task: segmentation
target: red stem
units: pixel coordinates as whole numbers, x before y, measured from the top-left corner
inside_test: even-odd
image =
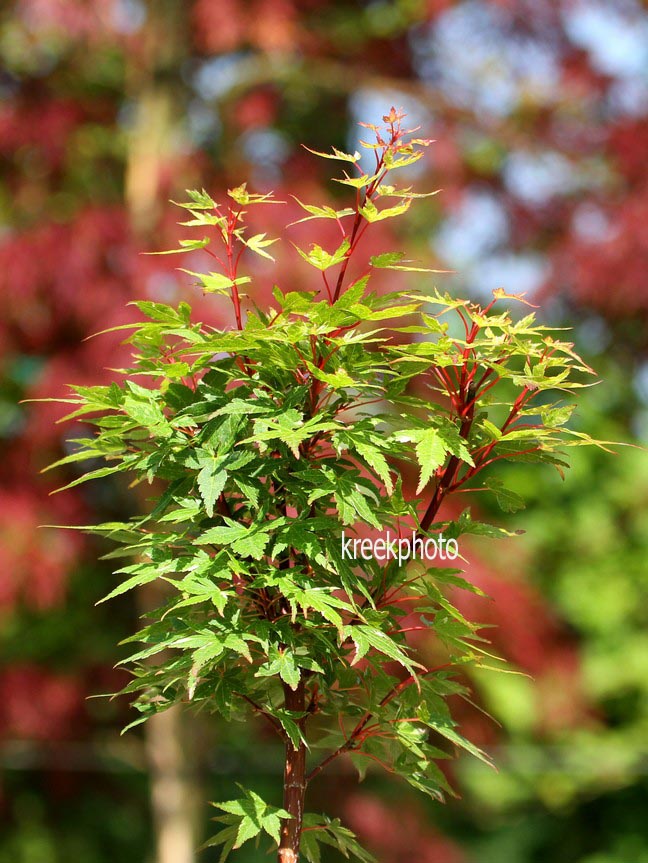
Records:
[[[283,793],[283,808],[293,817],[282,820],[280,842],[278,852],[278,863],[299,863],[299,848],[303,822],[305,791],[307,782],[305,773],[306,757],[306,747],[302,740],[296,748],[290,738],[286,738],[285,748],[284,782]],[[294,713],[301,714],[305,713],[305,685],[302,677],[295,691],[284,683],[285,708]],[[295,720],[303,732],[305,717]]]

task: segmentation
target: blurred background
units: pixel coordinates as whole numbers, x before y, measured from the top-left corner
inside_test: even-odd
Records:
[[[116,338],[86,336],[129,319],[128,299],[189,300],[203,319],[228,324],[220,310],[201,299],[170,258],[139,254],[175,245],[177,212],[168,199],[182,200],[184,188],[204,187],[214,196],[248,178],[253,189],[319,202],[342,194],[328,183],[332,163],[313,158],[299,146],[355,148],[358,120],[374,121],[396,104],[435,141],[411,178],[419,190],[444,190],[414,206],[394,237],[383,221],[373,238],[377,251],[399,248],[458,274],[436,277],[438,287],[482,298],[498,285],[541,303],[543,320],[573,328],[576,345],[604,380],[583,394],[576,423],[598,438],[645,442],[648,435],[648,171],[648,10],[637,0],[338,0],[5,0],[0,11],[0,401],[0,863],[193,863],[195,848],[210,835],[208,800],[224,800],[241,779],[276,803],[282,755],[256,725],[228,728],[206,714],[194,718],[172,711],[121,737],[130,716],[127,703],[87,697],[115,690],[125,679],[113,665],[147,598],[143,595],[93,607],[113,584],[108,566],[96,560],[106,548],[76,532],[38,530],[40,524],[90,523],[136,512],[143,502],[119,482],[104,482],[48,497],[67,475],[39,473],[63,451],[76,429],[54,424],[59,406],[20,404],[22,399],[64,395],[66,384],[107,381],[127,356]],[[509,480],[530,501],[526,511],[508,517],[479,500],[483,515],[527,532],[504,543],[471,546],[469,574],[495,601],[464,600],[465,613],[491,624],[494,646],[524,675],[474,673],[475,707],[456,705],[465,733],[493,752],[499,773],[461,757],[449,769],[461,799],[428,804],[376,773],[359,786],[345,766],[313,786],[309,810],[333,809],[385,863],[646,863],[648,859],[648,472],[645,452],[628,448],[617,455],[578,449],[565,482],[552,472],[517,466]],[[307,275],[285,243],[273,277],[284,287],[305,285]],[[264,230],[275,236],[290,219],[289,207],[266,208]],[[255,291],[262,301],[272,286],[268,270],[259,270]],[[251,863],[259,854],[243,849],[236,861]]]

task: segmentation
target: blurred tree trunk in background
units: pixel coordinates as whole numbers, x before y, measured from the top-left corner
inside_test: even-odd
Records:
[[[125,194],[132,229],[144,249],[155,244],[155,232],[158,225],[165,170],[179,153],[183,136],[181,121],[183,88],[178,70],[187,52],[187,31],[182,0],[149,0],[138,53],[131,55],[127,76],[132,111],[128,140],[125,183]],[[150,775],[150,801],[156,841],[155,863],[195,863],[201,810],[194,756],[185,725],[190,719],[176,706],[149,719],[145,726],[146,749]],[[155,583],[139,593],[138,602],[142,612],[159,604],[163,588]]]
[[[188,720],[179,708],[176,706],[151,718],[146,725],[146,744],[150,775],[151,804],[156,838],[156,863],[194,863],[197,844],[198,817],[201,809],[195,774],[193,753],[189,751],[185,724]]]
[[[164,171],[181,151],[184,132],[182,121],[186,114],[187,97],[180,73],[182,62],[187,57],[188,35],[185,17],[187,12],[181,0],[149,0],[146,6],[147,15],[139,43],[139,52],[132,53],[127,71],[127,82],[131,103],[132,114],[129,132],[125,182],[125,193],[133,230],[143,238],[151,238],[157,224],[162,203],[160,194]]]

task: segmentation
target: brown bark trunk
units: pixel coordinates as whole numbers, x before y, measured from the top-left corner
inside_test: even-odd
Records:
[[[293,817],[282,822],[280,844],[278,854],[278,863],[299,863],[299,850],[302,826],[306,785],[305,771],[306,761],[306,749],[303,742],[296,748],[289,738],[286,742],[284,777],[283,807]],[[305,682],[301,680],[295,692],[284,684],[286,710],[303,713],[305,709]],[[297,722],[302,729],[304,720]]]

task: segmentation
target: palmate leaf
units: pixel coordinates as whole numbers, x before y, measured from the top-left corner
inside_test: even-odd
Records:
[[[335,182],[352,187],[356,189],[361,189],[365,188],[375,181],[378,177],[377,173],[372,175],[366,174],[362,174],[357,177],[351,177],[343,170],[344,178],[330,178]]]
[[[319,613],[330,623],[339,629],[342,625],[343,619],[339,610],[351,612],[355,610],[349,603],[336,596],[325,588],[312,587],[308,589],[293,588],[287,591],[287,597],[294,610],[297,605],[303,610],[305,619],[308,619],[308,614],[311,609]],[[295,612],[292,617],[297,617]]]
[[[177,309],[168,305],[151,301],[144,301],[140,300],[127,304],[136,306],[145,316],[154,321],[175,326],[190,326],[191,308],[187,302],[180,302]]]
[[[231,519],[226,519],[228,525],[224,526],[219,526],[211,528],[196,538],[196,544],[229,544],[239,539],[247,534],[248,530],[244,525],[236,523]]]
[[[330,520],[312,519],[302,520],[298,519],[288,521],[284,527],[280,527],[277,533],[277,538],[273,546],[272,553],[275,558],[289,547],[298,552],[306,554],[309,559],[317,562],[322,565],[326,565],[326,559],[323,553],[323,547],[318,535],[317,531],[321,529],[331,532],[333,524]]]
[[[359,520],[377,529],[382,529],[382,524],[376,515],[365,495],[359,490],[358,486],[351,486],[347,483],[336,485],[333,490],[333,495],[338,508],[340,519],[344,525],[353,525]]]
[[[358,454],[366,464],[383,482],[388,495],[393,493],[392,471],[383,451],[389,452],[389,444],[375,430],[374,423],[370,422],[357,422],[353,428],[345,428],[336,432],[333,437],[333,443],[338,452],[342,453],[347,449]]]
[[[311,244],[310,251],[304,251],[293,243],[293,245],[301,257],[312,266],[321,271],[325,271],[334,266],[341,263],[348,254],[350,247],[349,241],[346,238],[334,252],[329,253],[316,243]]]
[[[341,389],[347,387],[353,387],[357,385],[357,380],[352,377],[345,368],[340,367],[333,372],[325,370],[315,365],[309,361],[306,361],[306,365],[309,371],[315,378],[328,384],[333,389]]]
[[[261,677],[269,677],[278,675],[284,683],[288,685],[293,691],[297,689],[301,678],[301,673],[296,661],[294,654],[289,650],[281,648],[272,650],[270,657],[270,661],[264,665],[256,672],[256,676]]]
[[[351,626],[345,626],[342,631],[342,637],[351,640],[355,646],[355,655],[350,665],[354,665],[368,653],[371,648],[386,657],[398,663],[409,672],[412,676],[416,677],[416,669],[425,670],[425,666],[409,657],[399,644],[395,640],[380,629],[369,625],[362,624]]]
[[[265,833],[278,845],[280,838],[280,829],[281,819],[291,818],[290,814],[281,808],[274,807],[266,803],[257,793],[239,786],[244,795],[241,798],[210,804],[226,814],[222,816],[218,816],[214,819],[229,825],[207,841],[203,847],[224,846],[220,863],[224,863],[231,851],[237,849],[251,839]]]
[[[274,257],[264,250],[278,241],[278,238],[270,239],[266,239],[266,233],[260,233],[248,238],[240,237],[241,241],[250,249],[260,256],[268,259],[274,261]]]
[[[401,204],[391,207],[384,208],[380,211],[371,200],[367,200],[364,205],[360,208],[360,212],[365,219],[370,223],[396,217],[406,213],[411,204],[411,199],[404,199]]]
[[[503,511],[513,513],[525,508],[525,503],[523,498],[518,494],[509,489],[505,488],[501,480],[495,477],[489,477],[484,483],[484,487],[493,492],[498,504]]]
[[[248,191],[246,182],[234,188],[228,190],[227,195],[237,203],[244,206],[256,204],[284,204],[284,201],[274,199],[274,193],[270,192],[265,194],[252,193]]]
[[[322,218],[338,220],[349,215],[353,215],[355,211],[351,208],[347,208],[337,211],[329,206],[325,206],[321,207],[304,203],[295,196],[292,196],[303,209],[311,215],[290,223],[290,225],[298,224],[309,220]]]
[[[205,293],[211,293],[228,295],[234,286],[242,285],[250,282],[250,278],[243,276],[234,279],[222,273],[214,272],[203,273],[180,268],[182,272],[184,272],[197,278]]]
[[[494,538],[510,537],[522,534],[523,530],[510,531],[502,527],[473,520],[470,509],[463,510],[458,519],[447,522],[442,522],[431,525],[430,530],[442,530],[444,535],[448,539],[456,539],[465,534],[469,534]]]
[[[199,545],[218,545],[229,546],[232,552],[243,557],[251,557],[257,560],[261,558],[270,540],[270,533],[285,523],[285,518],[276,519],[271,522],[256,524],[247,527],[226,517],[226,525],[210,528],[195,539],[195,543]]]
[[[309,863],[322,863],[322,852],[319,846],[326,845],[335,848],[347,859],[356,860],[360,863],[377,863],[376,859],[360,845],[352,831],[342,825],[339,819],[332,819],[325,815],[306,813],[304,817],[304,827],[300,848],[301,852]]]
[[[413,151],[411,148],[408,153],[404,149],[399,152],[403,155],[395,155],[390,153],[386,154],[385,163],[386,167],[390,170],[394,170],[399,168],[406,167],[419,161],[423,155],[422,151]]]
[[[200,190],[187,190],[186,192],[190,199],[190,202],[186,203],[171,202],[177,206],[189,209],[204,210],[216,209],[218,205],[204,189]]]

